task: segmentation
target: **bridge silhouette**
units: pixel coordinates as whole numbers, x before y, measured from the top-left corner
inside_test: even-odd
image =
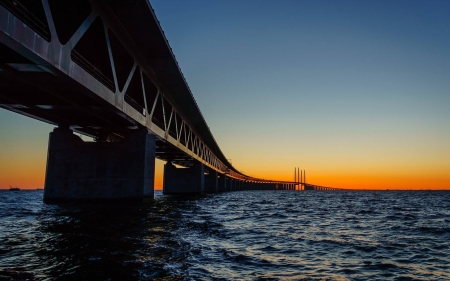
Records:
[[[49,201],[80,199],[144,199],[153,197],[155,157],[165,161],[163,190],[164,194],[181,194],[255,189],[260,190],[294,190],[302,185],[306,189],[320,189],[321,187],[293,181],[279,181],[252,177],[240,172],[228,161],[215,140],[191,92],[159,23],[149,2],[145,0],[0,0],[0,106],[8,110],[58,126],[50,133],[44,194],[44,200]],[[85,142],[72,132],[83,134],[94,138],[96,142]]]

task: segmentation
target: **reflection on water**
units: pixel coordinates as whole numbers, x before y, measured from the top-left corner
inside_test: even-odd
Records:
[[[18,192],[0,191],[0,280],[238,280],[450,280],[450,192],[435,192],[311,191],[304,192],[286,191],[247,191],[208,195],[186,199],[164,196],[157,192],[155,202],[138,204],[42,204],[43,191],[24,191]]]

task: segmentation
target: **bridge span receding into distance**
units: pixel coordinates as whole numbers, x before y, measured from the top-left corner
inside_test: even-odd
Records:
[[[155,157],[165,161],[163,189],[165,194],[180,194],[242,190],[293,190],[319,187],[292,181],[280,181],[251,177],[240,172],[228,161],[215,140],[193,96],[150,4],[147,0],[118,1],[113,0],[0,0],[0,107],[57,126],[50,134],[49,141],[44,193],[44,200],[49,201],[80,199],[138,199],[153,198]],[[75,132],[92,137],[96,142],[84,142]]]

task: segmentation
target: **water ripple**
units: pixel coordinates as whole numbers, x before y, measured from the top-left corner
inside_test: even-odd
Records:
[[[193,197],[186,199],[164,196],[159,191],[154,202],[146,204],[57,204],[42,204],[42,191],[5,192],[0,193],[0,280],[272,280],[449,280],[450,248],[450,192],[392,192],[347,191],[337,192],[295,192],[247,191]]]

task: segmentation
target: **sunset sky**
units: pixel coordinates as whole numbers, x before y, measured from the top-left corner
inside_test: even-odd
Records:
[[[219,146],[237,169],[251,176],[283,180],[293,180],[295,167],[307,170],[307,181],[319,185],[347,188],[396,189],[450,189],[450,1],[333,1],[270,1],[150,0],[152,5],[189,86]],[[17,186],[24,188],[43,187],[44,182],[48,135],[53,126],[0,109],[0,187]],[[162,162],[157,160],[155,189],[162,187]]]

